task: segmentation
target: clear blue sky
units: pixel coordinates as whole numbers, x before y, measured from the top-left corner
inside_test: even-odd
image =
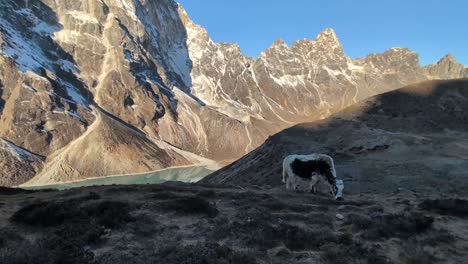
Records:
[[[468,0],[291,0],[285,1],[269,0],[178,0],[195,22],[206,28],[215,42],[237,42],[245,54],[255,57],[262,51],[270,46],[275,39],[282,38],[289,44],[296,40],[305,38],[314,39],[319,32],[328,27],[334,28],[343,45],[346,53],[353,58],[365,56],[369,53],[380,52],[392,47],[407,47],[419,53],[422,65],[433,63],[449,52],[453,54],[459,62],[468,65]]]

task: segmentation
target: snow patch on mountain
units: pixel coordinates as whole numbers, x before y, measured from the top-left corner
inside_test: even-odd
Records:
[[[17,160],[22,161],[30,161],[34,160],[41,161],[44,159],[40,156],[32,153],[20,147],[19,147],[12,143],[1,138],[0,139],[0,149],[3,149],[9,151]]]
[[[23,72],[30,71],[36,71],[40,68],[44,68],[51,64],[51,62],[46,56],[43,52],[41,48],[29,39],[28,39],[21,33],[15,30],[9,22],[2,18],[0,18],[0,26],[2,29],[4,36],[3,38],[4,42],[1,48],[0,52],[5,55],[15,60],[18,65]]]
[[[173,62],[169,65],[172,65],[172,69],[179,74],[179,75],[182,79],[186,87],[190,87],[192,85],[191,72],[191,68],[192,66],[190,60],[188,51],[186,47],[179,45],[180,46],[175,46],[169,53],[170,62]]]

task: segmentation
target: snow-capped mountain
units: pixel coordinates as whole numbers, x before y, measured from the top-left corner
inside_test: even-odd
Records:
[[[16,147],[30,154],[35,165],[21,166],[21,170],[12,174],[10,170],[0,168],[0,177],[5,185],[22,184],[36,174],[33,183],[44,183],[100,176],[148,171],[171,166],[198,163],[207,159],[225,162],[238,158],[258,146],[270,135],[294,124],[324,118],[341,109],[370,96],[425,79],[447,79],[468,77],[468,70],[449,54],[436,64],[425,67],[420,67],[417,54],[407,49],[393,48],[381,54],[374,54],[355,60],[347,57],[333,29],[326,29],[314,40],[300,40],[289,46],[279,39],[256,59],[243,55],[238,45],[213,42],[205,29],[191,21],[186,12],[174,0],[85,0],[81,1],[25,0],[2,0],[0,6],[0,138],[16,148],[2,147],[2,157],[17,158]]]

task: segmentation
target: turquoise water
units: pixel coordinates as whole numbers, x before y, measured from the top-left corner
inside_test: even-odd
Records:
[[[63,190],[87,186],[112,185],[131,185],[135,184],[139,185],[146,184],[159,184],[168,181],[192,182],[196,182],[202,179],[213,171],[201,166],[195,166],[191,167],[184,167],[170,168],[163,170],[154,172],[123,176],[114,176],[80,181],[67,183],[55,184],[40,186],[26,187],[23,189],[54,189]]]

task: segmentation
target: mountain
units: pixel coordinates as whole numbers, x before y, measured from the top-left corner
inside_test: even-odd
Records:
[[[103,113],[96,112],[98,115],[96,119],[88,128],[86,132],[72,142],[65,148],[53,153],[48,158],[52,161],[45,164],[43,170],[35,177],[28,182],[32,185],[43,185],[51,182],[70,181],[86,178],[86,175],[104,175],[108,174],[113,175],[150,171],[154,168],[167,167],[183,164],[190,164],[190,162],[172,149],[168,148],[161,148],[147,138],[144,134],[122,122],[117,121]]]
[[[12,185],[19,182],[24,182],[30,179],[37,173],[42,170],[42,168],[44,157],[34,154],[19,147],[10,142],[0,138],[0,166],[2,173],[2,177],[0,177],[0,186],[7,186]]]
[[[427,196],[436,195],[467,195],[468,181],[465,174],[468,169],[468,79],[453,81],[429,81],[413,85],[370,98],[352,106],[326,119],[316,122],[301,124],[285,130],[271,137],[260,147],[239,160],[204,179],[205,183],[219,183],[243,186],[281,186],[281,173],[282,159],[289,154],[327,153],[335,159],[338,177],[345,180],[346,191],[351,194],[370,193],[392,193],[398,191],[408,191]]]
[[[3,0],[0,5],[0,139],[40,158],[18,160],[14,150],[4,147],[1,154],[7,160],[16,160],[15,171],[2,167],[0,171],[1,182],[11,185],[21,184],[37,175],[33,182],[46,183],[115,174],[148,171],[171,166],[193,164],[209,158],[225,164],[246,154],[264,142],[268,136],[295,124],[321,119],[370,96],[423,80],[468,77],[467,68],[448,55],[436,64],[424,67],[420,66],[417,54],[407,49],[393,48],[381,54],[374,54],[354,60],[345,55],[343,48],[333,30],[327,29],[318,35],[315,40],[300,40],[289,46],[279,39],[256,59],[243,55],[238,45],[213,42],[205,29],[191,21],[186,12],[172,0],[149,1],[111,0],[60,1],[44,0]]]

